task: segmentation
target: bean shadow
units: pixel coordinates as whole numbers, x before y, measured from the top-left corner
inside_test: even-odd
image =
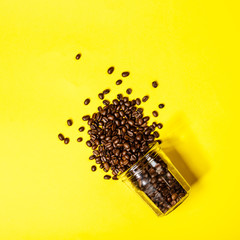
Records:
[[[176,114],[165,126],[165,130],[169,135],[163,140],[162,147],[163,150],[185,179],[191,187],[200,180],[209,170],[209,166],[206,153],[204,153],[203,146],[200,144],[190,126],[189,122],[184,114]]]

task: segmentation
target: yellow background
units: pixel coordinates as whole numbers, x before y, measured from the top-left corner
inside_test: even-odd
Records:
[[[239,186],[239,100],[239,10],[238,1],[157,0],[127,1],[60,0],[18,1],[0,0],[0,7],[0,171],[0,240],[58,240],[125,239],[236,239],[240,237],[239,222],[240,209],[239,204],[240,191]],[[92,162],[87,159],[91,151],[85,147],[85,143],[77,143],[76,138],[82,135],[86,141],[87,133],[81,134],[76,130],[82,125],[87,125],[81,121],[82,114],[94,112],[100,101],[97,97],[97,93],[108,87],[112,89],[109,99],[113,99],[117,93],[125,91],[128,86],[133,88],[132,97],[150,95],[150,99],[145,105],[145,113],[149,114],[163,101],[167,107],[159,111],[158,121],[163,122],[164,126],[160,134],[167,148],[173,147],[189,167],[195,177],[190,196],[179,208],[166,217],[158,219],[148,206],[122,183],[102,180],[103,174],[101,170],[93,174],[90,170]],[[124,69],[132,72],[119,88],[114,84]],[[60,131],[71,138],[70,145],[65,145],[56,138]],[[105,73],[110,65],[115,65],[115,72],[110,76]],[[83,100],[90,95],[92,100],[90,106],[83,106]],[[156,90],[151,87],[152,80],[157,80],[160,84]],[[72,118],[75,122],[71,128],[66,125],[67,118]],[[77,62],[74,58],[79,51],[83,57]]]

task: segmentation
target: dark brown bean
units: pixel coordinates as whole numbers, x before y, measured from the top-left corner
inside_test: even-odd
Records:
[[[160,123],[156,126],[160,129],[164,126],[162,125],[164,124]]]
[[[130,95],[132,93],[132,89],[130,88],[129,87],[126,91],[126,93]]]
[[[118,180],[118,177],[117,176],[113,176],[112,179],[114,180]]]
[[[81,137],[77,138],[78,143],[79,142],[82,142],[84,140],[82,139],[84,138]]]
[[[63,134],[59,133],[61,134],[58,134],[58,137],[61,142],[62,140],[63,142],[64,138]]]
[[[105,89],[103,92],[104,95],[108,94],[110,91],[110,89]]]
[[[90,99],[88,97],[86,100],[85,98],[84,104],[87,105],[90,103]]]
[[[140,98],[137,98],[136,100],[136,104],[139,105],[141,104],[141,102]]]
[[[86,144],[89,148],[90,147],[92,146],[92,143],[89,141],[87,141]]]
[[[142,99],[142,102],[146,102],[149,98],[150,97],[146,95],[146,97],[145,95]]]
[[[131,74],[127,71],[123,72],[122,73],[122,77],[126,77],[130,75]]]
[[[93,155],[92,154],[89,158],[89,160],[91,160],[95,159],[95,156]]]
[[[81,58],[81,54],[79,53],[75,56],[76,60],[79,60]]]
[[[103,100],[103,104],[105,105],[109,105],[111,103],[107,100]]]
[[[161,110],[162,107],[163,109],[165,105],[162,103],[163,104],[159,104],[158,106]]]
[[[105,174],[104,179],[107,180],[111,179],[111,176],[110,175],[106,175]]]
[[[67,125],[70,126],[72,126],[73,122],[71,119],[68,119],[67,121]]]
[[[152,84],[153,88],[157,88],[158,86],[158,85],[157,81],[153,81]]]
[[[82,132],[86,129],[84,127],[80,127],[79,130],[81,132]]]
[[[158,117],[158,112],[157,111],[153,111],[152,114],[154,117]]]
[[[112,66],[113,67],[109,67],[109,69],[107,71],[108,74],[112,74],[114,70],[114,67]]]
[[[122,84],[122,80],[120,79],[116,81],[116,85],[118,85]]]
[[[94,164],[91,168],[91,169],[93,172],[97,170],[95,169],[97,169],[95,165]]]
[[[90,118],[90,116],[88,115],[86,115],[82,117],[83,122],[84,121],[88,121]]]
[[[99,93],[98,96],[102,101],[104,98],[104,94],[103,93]]]
[[[68,144],[70,141],[70,139],[69,138],[65,138],[64,140],[64,144]]]

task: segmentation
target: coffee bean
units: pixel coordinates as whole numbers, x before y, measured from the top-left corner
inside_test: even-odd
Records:
[[[164,126],[162,125],[164,124],[160,123],[156,126],[160,129]]]
[[[105,89],[103,92],[104,95],[108,94],[110,91],[110,89]]]
[[[68,119],[67,121],[67,125],[70,126],[72,126],[73,122],[71,119]]]
[[[129,76],[130,73],[127,71],[123,72],[122,73],[122,77],[126,77]]]
[[[75,60],[79,60],[81,58],[81,54],[79,53],[78,53],[75,58],[77,59]]]
[[[65,138],[64,140],[64,144],[68,144],[70,141],[70,139],[69,138]]]
[[[111,67],[107,70],[108,74],[112,74],[114,70],[114,67],[113,66]]]
[[[152,114],[154,117],[158,117],[158,112],[157,111],[153,111]]]
[[[163,104],[159,104],[158,106],[161,110],[162,107],[163,109],[165,105],[162,103]]]
[[[95,156],[93,155],[92,154],[89,158],[89,160],[91,160],[95,159]]]
[[[129,87],[126,91],[126,93],[130,95],[132,93],[132,89],[130,88]]]
[[[146,102],[149,98],[149,96],[144,96],[142,99],[143,102]]]
[[[123,99],[123,95],[122,94],[118,94],[117,96],[118,100],[122,100]]]
[[[81,132],[82,132],[86,129],[84,127],[80,127],[79,130]]]
[[[118,180],[118,177],[117,176],[113,176],[112,179],[114,180]]]
[[[90,118],[90,116],[88,115],[86,115],[82,117],[83,122],[84,121],[88,121]]]
[[[171,198],[172,196],[172,200],[176,200],[178,196],[177,193],[173,193],[175,194],[172,194]]]
[[[140,98],[137,98],[136,100],[136,104],[139,105],[141,104],[141,102]]]
[[[88,147],[91,147],[92,145],[91,141],[87,141],[86,143]]]
[[[64,138],[63,134],[59,133],[61,134],[58,134],[58,137],[61,142],[62,140],[63,142]]]
[[[83,138],[81,137],[77,138],[78,143],[79,142],[82,142]]]
[[[152,84],[153,87],[156,88],[158,87],[158,85],[157,81],[153,81]]]
[[[156,131],[152,134],[156,137],[154,138],[158,138],[159,137],[159,133]]]
[[[102,101],[104,98],[104,94],[103,93],[99,93],[98,96]]]
[[[109,105],[111,103],[107,100],[103,100],[103,104],[105,105]]]
[[[95,165],[94,164],[91,168],[91,169],[93,172],[97,170],[95,169],[97,169]]]
[[[112,178],[111,177],[110,175],[106,175],[105,174],[104,179],[108,180]]]
[[[120,79],[116,81],[116,85],[118,85],[122,84],[122,80]]]
[[[88,105],[90,103],[90,99],[88,97],[84,102],[85,105]]]

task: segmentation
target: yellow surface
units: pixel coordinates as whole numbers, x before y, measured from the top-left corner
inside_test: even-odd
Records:
[[[16,1],[0,0],[0,7],[0,147],[0,240],[45,240],[138,239],[236,239],[240,237],[239,222],[240,207],[239,172],[239,100],[239,10],[238,1],[187,1],[183,0],[109,1],[77,0],[59,1]],[[163,101],[167,107],[159,111],[159,120],[165,125],[160,134],[167,148],[174,148],[192,172],[192,191],[186,202],[168,216],[158,219],[146,204],[120,182],[102,181],[103,174],[100,170],[93,174],[90,169],[92,163],[87,159],[91,151],[85,147],[85,143],[77,143],[75,139],[82,134],[86,141],[87,133],[81,134],[77,131],[79,126],[86,125],[81,119],[82,114],[93,112],[100,102],[97,98],[97,93],[108,87],[112,89],[109,99],[129,87],[133,88],[133,97],[150,95],[150,100],[145,105],[145,111],[148,115]],[[131,75],[117,88],[114,83],[123,70],[131,70]],[[66,146],[56,138],[60,131],[71,138],[70,144]],[[117,70],[110,76],[106,74],[106,69],[113,64]],[[90,106],[83,106],[83,100],[90,95],[92,100]],[[67,118],[72,118],[75,122],[71,128],[66,125]],[[159,88],[153,89],[150,84],[154,80],[159,81]],[[81,60],[77,61],[73,58],[79,52],[83,53]]]

